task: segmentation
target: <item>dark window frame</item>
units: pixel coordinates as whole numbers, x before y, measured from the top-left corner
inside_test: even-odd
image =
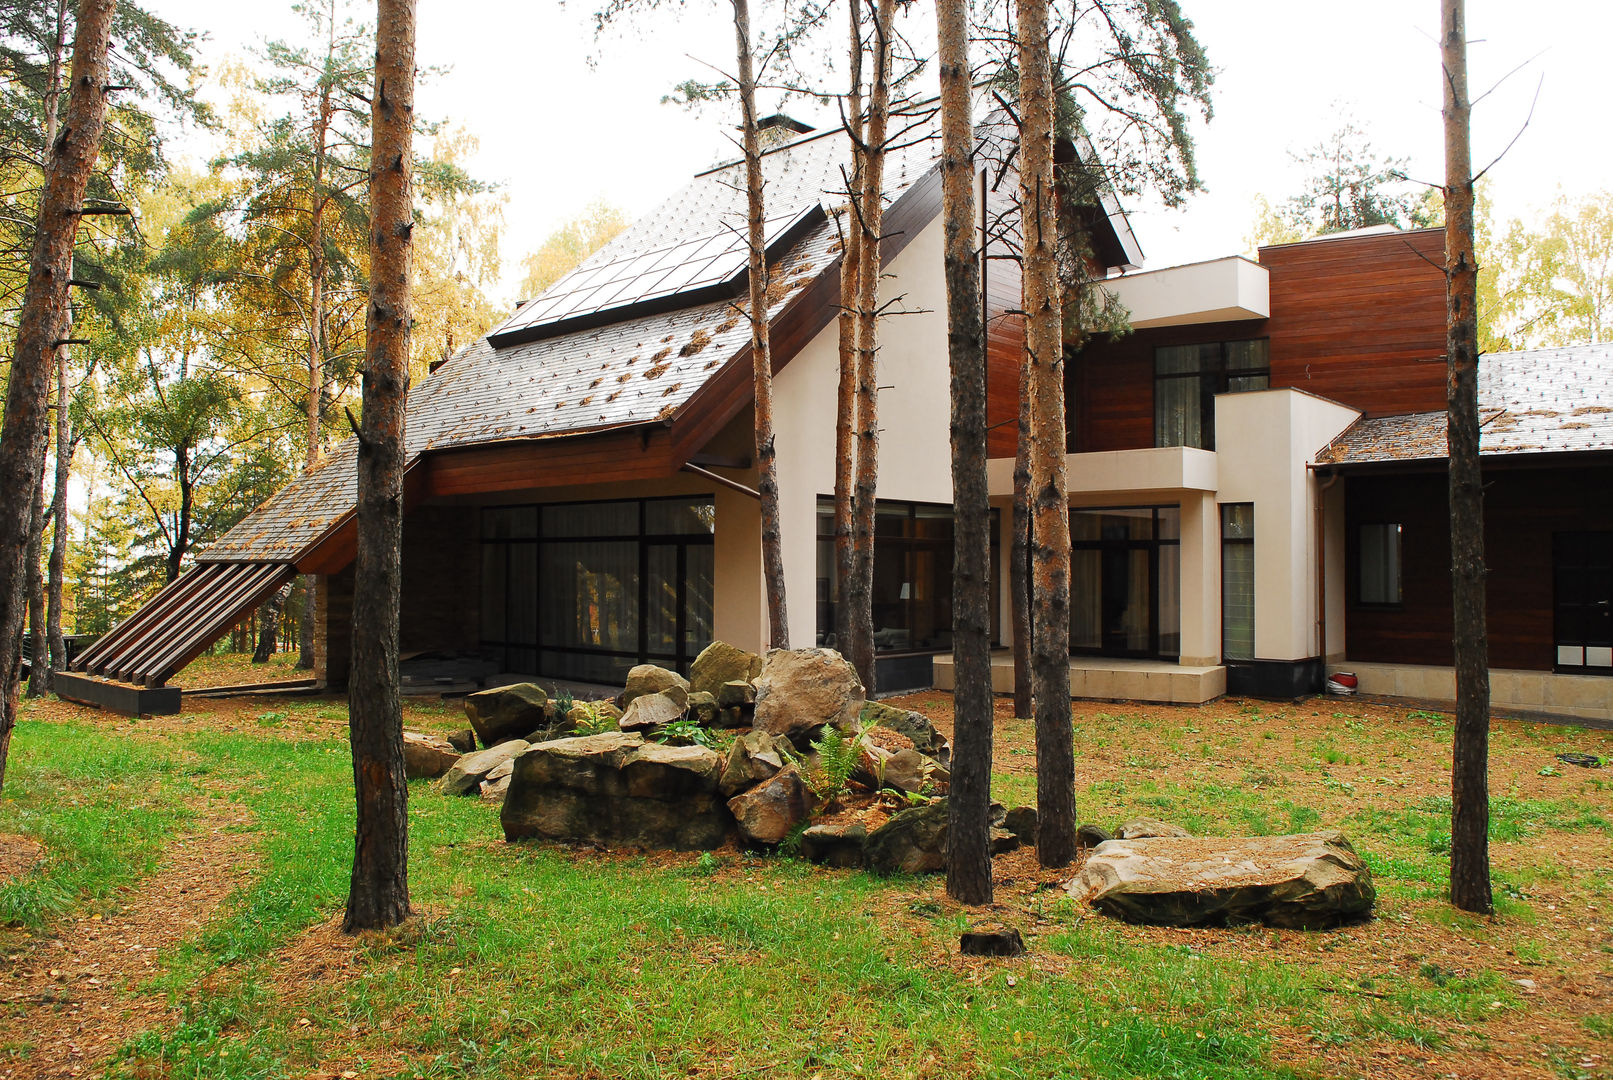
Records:
[[[1255,631],[1256,627],[1257,603],[1254,594],[1254,583],[1255,564],[1253,558],[1253,550],[1255,546],[1256,516],[1255,502],[1228,502],[1219,504],[1221,555],[1221,652],[1223,663],[1230,661],[1247,663],[1256,660]],[[1227,644],[1227,633],[1228,625],[1227,610],[1226,549],[1230,546],[1246,546],[1251,549],[1250,567],[1251,571],[1249,617],[1249,656],[1231,656]],[[1250,527],[1248,536],[1228,536],[1228,511],[1247,506],[1250,514]]]
[[[1181,533],[1180,515],[1177,520],[1177,537],[1160,538],[1160,511],[1175,510],[1180,514],[1180,504],[1163,503],[1138,505],[1078,506],[1069,508],[1068,515],[1073,518],[1076,513],[1147,510],[1152,511],[1150,536],[1146,539],[1115,539],[1101,538],[1094,540],[1071,539],[1071,550],[1145,550],[1148,554],[1150,583],[1149,641],[1146,651],[1113,650],[1103,645],[1092,647],[1069,646],[1070,655],[1167,660],[1180,658],[1180,623],[1177,632],[1177,649],[1175,653],[1162,651],[1161,644],[1160,548],[1166,546],[1181,548]],[[1178,553],[1178,584],[1180,580],[1181,561]]]
[[[1572,643],[1564,640],[1562,627],[1564,608],[1569,603],[1563,593],[1561,565],[1564,548],[1572,541],[1597,540],[1613,549],[1613,530],[1577,529],[1552,532],[1552,558],[1551,562],[1552,588],[1552,670],[1556,673],[1613,677],[1613,667],[1582,663],[1578,665],[1563,664],[1559,660],[1559,649],[1566,644],[1585,650],[1592,647],[1590,638],[1582,635]],[[1600,606],[1604,601],[1574,601],[1579,606]],[[1613,596],[1608,596],[1606,603],[1613,603]]]
[[[1360,609],[1387,612],[1404,610],[1404,570],[1405,524],[1400,521],[1374,519],[1358,521],[1355,525],[1353,571],[1353,598],[1355,606]],[[1396,528],[1397,554],[1395,571],[1396,601],[1379,601],[1367,600],[1364,595],[1366,545],[1364,541],[1365,530],[1369,528],[1391,526]]]
[[[1163,442],[1159,391],[1161,382],[1199,381],[1199,416],[1203,445],[1196,448],[1213,451],[1216,445],[1214,402],[1215,395],[1236,392],[1252,392],[1270,388],[1271,366],[1269,336],[1193,342],[1156,346],[1153,352],[1153,406],[1154,448],[1188,444]],[[1160,354],[1169,349],[1193,348],[1201,350],[1212,346],[1217,348],[1216,358],[1207,367],[1201,366],[1191,371],[1160,373]],[[1264,364],[1258,367],[1234,368],[1228,363],[1231,346],[1258,342],[1263,346]],[[1264,378],[1264,385],[1235,391],[1229,385],[1231,379]]]

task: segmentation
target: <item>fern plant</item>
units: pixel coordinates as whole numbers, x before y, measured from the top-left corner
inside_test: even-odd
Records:
[[[862,752],[862,735],[848,738],[837,729],[831,726],[825,728],[822,737],[811,744],[818,757],[816,765],[807,779],[815,794],[824,805],[830,803],[844,791],[851,776],[856,768]]]
[[[566,711],[568,716],[574,711],[580,712],[580,716],[572,720],[572,730],[575,735],[589,736],[617,730],[617,721],[599,708],[601,702],[583,702]]]

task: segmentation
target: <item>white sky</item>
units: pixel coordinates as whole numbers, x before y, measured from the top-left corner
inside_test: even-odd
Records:
[[[733,119],[719,111],[693,116],[658,101],[680,79],[708,74],[690,56],[721,63],[732,56],[733,36],[719,0],[692,0],[684,13],[657,15],[642,35],[614,34],[596,45],[586,18],[594,3],[420,0],[419,63],[449,68],[421,89],[417,106],[423,116],[462,124],[482,141],[471,171],[506,192],[505,292],[512,292],[521,255],[592,200],[601,197],[636,216],[652,207],[697,170],[733,155],[726,136]],[[1208,189],[1179,213],[1128,205],[1151,268],[1243,251],[1256,192],[1277,199],[1293,192],[1300,179],[1288,153],[1312,145],[1334,130],[1346,108],[1383,154],[1409,157],[1411,175],[1437,182],[1442,174],[1436,0],[1181,0],[1219,73],[1213,121],[1198,134],[1201,174]],[[1539,101],[1531,125],[1491,175],[1496,212],[1503,217],[1527,215],[1549,202],[1559,187],[1572,196],[1607,187],[1613,151],[1605,116],[1606,44],[1613,39],[1613,5],[1602,0],[1469,0],[1470,62],[1475,97],[1511,68],[1534,59],[1474,111],[1474,161],[1485,164],[1518,132],[1539,84]],[[154,12],[208,34],[203,56],[214,61],[299,29],[286,0],[241,4],[206,0],[148,0]],[[830,122],[809,107],[791,107],[803,120]],[[932,10],[921,2],[909,17],[931,21]],[[206,155],[205,144],[190,143],[191,154]]]

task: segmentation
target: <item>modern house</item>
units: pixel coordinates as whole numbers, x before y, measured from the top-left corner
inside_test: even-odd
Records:
[[[1260,253],[1147,272],[1125,214],[1109,195],[1087,209],[1097,271],[1130,312],[1131,334],[1089,341],[1068,363],[1068,464],[1073,544],[1072,692],[1078,696],[1197,703],[1231,692],[1288,696],[1318,690],[1328,667],[1354,666],[1365,690],[1438,698],[1448,684],[1448,575],[1442,566],[1444,313],[1441,233],[1377,231],[1262,249]],[[410,390],[400,646],[404,652],[481,653],[498,672],[608,684],[642,661],[683,668],[713,638],[761,650],[766,630],[753,441],[739,164],[705,171],[573,272]],[[1493,456],[1491,618],[1499,704],[1613,716],[1608,605],[1613,528],[1613,392],[1606,348],[1486,358],[1486,453]],[[950,685],[951,514],[946,337],[937,143],[913,138],[888,163],[884,293],[898,310],[882,322],[879,494],[874,607],[880,690]],[[792,645],[833,644],[832,496],[844,138],[806,132],[766,153],[776,438]],[[318,678],[341,687],[349,654],[355,448],[347,442],[254,512],[137,614],[80,656],[74,669],[105,684],[159,687],[276,587],[299,572],[318,576]],[[1020,335],[1015,264],[988,262],[990,481],[1001,552],[1008,550]],[[999,639],[1007,646],[1008,579],[996,557]],[[1012,689],[1006,650],[993,670],[997,690]]]

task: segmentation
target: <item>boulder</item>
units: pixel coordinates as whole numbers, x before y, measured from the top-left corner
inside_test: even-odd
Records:
[[[756,687],[751,680],[732,680],[722,684],[714,693],[719,708],[741,708],[754,705],[756,696]]]
[[[468,795],[477,793],[482,781],[499,765],[514,758],[530,745],[524,740],[508,740],[490,748],[464,755],[437,781],[437,790],[442,794]]]
[[[944,765],[950,763],[950,745],[929,719],[921,713],[898,709],[880,702],[867,702],[862,709],[861,720],[863,728],[880,727],[894,731],[908,738],[913,746],[923,754],[938,761]]]
[[[1038,816],[1036,808],[1031,806],[1020,806],[1008,810],[1004,818],[1002,827],[1019,838],[1020,842],[1028,847],[1035,844]],[[1078,846],[1080,841],[1078,832]]]
[[[691,664],[688,685],[690,691],[710,693],[715,697],[724,684],[735,681],[748,682],[760,674],[763,662],[758,655],[720,641],[714,641],[703,650]]]
[[[866,862],[865,848],[868,837],[866,829],[861,824],[843,825],[818,824],[809,827],[801,834],[801,852],[809,862],[840,868],[862,868]]]
[[[713,694],[703,691],[691,691],[688,698],[687,712],[690,717],[703,727],[715,727],[719,718],[719,709]]]
[[[746,788],[770,778],[782,770],[789,761],[791,747],[788,740],[759,731],[752,731],[736,739],[730,750],[718,787],[725,797],[732,797]]]
[[[867,863],[870,870],[882,875],[936,872],[945,869],[948,805],[944,798],[926,805],[902,811],[868,836],[866,844]]]
[[[468,753],[474,751],[476,747],[476,735],[474,729],[466,728],[449,733],[446,737],[447,742],[456,750],[462,753]]]
[[[689,682],[676,672],[655,665],[643,664],[630,669],[624,690],[618,699],[620,707],[625,711],[635,699],[650,694],[665,693],[678,704],[680,712],[688,705]]]
[[[617,725],[621,731],[634,731],[645,734],[681,719],[684,713],[684,706],[670,694],[658,692],[635,697],[628,705]]]
[[[445,774],[462,755],[447,739],[441,736],[405,731],[403,737],[405,772],[408,779],[428,778],[433,779]]]
[[[919,793],[930,784],[928,769],[933,764],[914,748],[906,748],[890,754],[879,764],[877,775],[880,780],[880,786],[910,793]]]
[[[1369,869],[1342,834],[1334,832],[1247,838],[1165,837],[1110,841],[1093,850],[1081,873],[1066,886],[1070,894],[1086,901],[1105,914],[1149,925],[1189,926],[1260,921],[1278,927],[1307,929],[1332,926],[1369,915],[1375,896]]]
[[[818,728],[829,724],[847,734],[855,734],[864,699],[864,689],[850,663],[833,650],[813,648],[796,650],[775,649],[769,652],[756,683],[755,728],[788,737],[799,746],[804,744]]]
[[[520,738],[551,725],[554,719],[546,692],[537,684],[523,683],[482,691],[469,695],[465,702],[466,715],[477,737],[485,747],[492,747],[507,740]]]
[[[1009,830],[999,827],[990,827],[989,832],[989,855],[994,856],[1004,854],[1017,850],[1023,845],[1019,836]]]
[[[1137,819],[1121,824],[1114,835],[1116,839],[1129,840],[1152,838],[1186,838],[1192,835],[1182,827],[1155,819]]]
[[[501,802],[507,792],[513,770],[513,758],[502,763],[489,772],[481,782],[479,790],[481,800],[488,802]]]
[[[718,787],[723,761],[714,751],[702,746],[673,747],[646,741],[636,732],[611,732],[592,736],[561,739],[532,746],[515,759],[511,783],[500,815],[506,840],[535,837],[561,841],[656,849],[697,850],[721,847],[734,825]]]
[[[960,936],[960,950],[963,955],[1001,957],[1015,957],[1023,955],[1027,951],[1019,930],[998,924],[987,924],[970,928]]]
[[[1088,823],[1079,825],[1076,832],[1077,849],[1087,849],[1094,848],[1114,838],[1112,834],[1098,825]]]
[[[773,845],[782,842],[796,826],[810,817],[817,804],[817,799],[806,784],[797,765],[789,764],[770,778],[731,798],[727,804],[738,825],[741,836],[752,843]]]

